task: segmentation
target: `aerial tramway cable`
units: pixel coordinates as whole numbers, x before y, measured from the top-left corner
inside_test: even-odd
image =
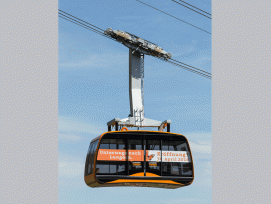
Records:
[[[163,13],[176,19],[191,26],[196,28],[200,30],[209,34],[213,34],[205,30],[194,25],[183,20],[172,15],[167,13],[152,6],[138,0],[135,0],[145,5],[158,11]]]
[[[82,27],[92,31],[103,36],[108,38],[117,42],[120,42],[108,35],[106,35],[105,36],[104,31],[106,31],[85,21],[70,14],[59,9],[59,17],[60,17],[68,21],[78,25]],[[211,73],[209,73],[205,71],[194,67],[173,59],[165,60],[162,59],[158,57],[155,58],[157,58],[171,64],[187,70],[196,74],[200,75],[209,79],[211,79]],[[129,34],[131,33],[126,32]],[[150,42],[149,40],[148,42]]]
[[[171,0],[174,2],[187,8],[191,10],[204,16],[210,19],[211,19],[211,17],[207,16],[204,14],[200,13],[200,12],[193,9],[185,5],[181,4],[181,3],[174,0]],[[180,1],[186,4],[199,10],[209,15],[212,15],[196,7],[181,0]]]

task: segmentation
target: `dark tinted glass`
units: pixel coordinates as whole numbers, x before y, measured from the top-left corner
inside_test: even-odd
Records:
[[[88,150],[88,154],[92,148],[93,144],[94,143],[90,143],[89,149]]]
[[[148,158],[147,156],[148,160],[146,163],[146,172],[148,173],[152,173],[160,176],[161,174],[161,147],[160,149],[161,144],[161,140],[147,140],[147,145],[146,150],[152,150],[154,151],[149,151]],[[158,157],[160,157],[160,159],[158,162]],[[150,153],[151,152],[153,153]]]
[[[126,172],[125,165],[126,161],[114,161],[98,160],[96,164],[97,174],[116,174],[121,175],[126,174]],[[124,150],[126,149],[126,144],[125,146],[126,141],[117,137],[107,135],[107,138],[102,139],[100,147],[100,149],[110,149],[115,150],[119,149]]]
[[[109,140],[110,144],[110,149],[117,149],[117,140],[115,139],[111,139]]]
[[[184,141],[169,141],[169,151],[188,151],[186,142]]]
[[[109,164],[96,164],[96,173],[99,174],[105,174],[109,173]]]
[[[125,140],[121,139],[102,139],[100,146],[100,149],[126,149]]]
[[[191,176],[192,174],[192,167],[191,162],[187,163],[188,162],[162,162],[162,175],[165,176]],[[164,140],[162,141],[163,145],[162,147],[164,151],[188,151],[188,147],[186,142],[184,140],[182,141],[172,140],[166,141]],[[168,143],[168,148],[167,146]]]
[[[95,152],[98,141],[98,140],[92,143],[93,144],[90,150],[90,154],[94,154],[94,152]]]
[[[166,140],[162,140],[162,150],[168,151],[168,141]]]
[[[109,139],[102,139],[101,142],[100,147],[98,148],[103,149],[109,149],[109,145],[110,143]]]
[[[142,146],[142,140],[129,140],[129,149],[132,150],[142,150],[143,149]]]
[[[88,162],[90,162],[89,157],[90,159],[90,152],[93,145],[93,143],[90,143],[90,145],[88,149],[88,152],[86,160],[85,169],[85,176],[89,175],[91,167],[91,164]]]
[[[172,141],[162,140],[162,150],[169,151],[188,151],[187,145],[185,141]]]
[[[112,174],[117,173],[117,165],[115,164],[110,163],[110,172],[108,173]]]
[[[126,173],[125,170],[125,164],[126,163],[122,162],[124,164],[119,164],[117,167],[117,171],[118,173],[122,173],[125,174]]]
[[[125,141],[122,139],[118,139],[118,149],[126,149]]]
[[[147,140],[147,150],[160,150],[160,140]]]
[[[163,162],[162,167],[162,175],[165,176],[183,176],[183,169],[182,167],[183,163],[179,162]]]
[[[99,140],[96,140],[96,141],[90,144],[89,153],[89,158],[87,170],[87,175],[91,174],[92,173],[93,173],[94,160],[95,156],[96,149],[98,144]]]
[[[144,162],[142,161],[144,157],[144,154],[142,154],[142,160],[140,161],[129,161],[129,175],[132,175],[136,173],[140,173],[144,171]],[[143,140],[141,140],[129,139],[129,150],[144,150],[143,145]],[[144,152],[142,151],[141,151],[142,153]]]
[[[162,162],[162,175],[165,176],[170,175],[170,167],[171,169],[170,163],[166,162]]]
[[[95,154],[97,149],[97,147],[99,140],[97,140],[93,143],[92,152],[94,154]]]
[[[183,165],[183,169],[182,169],[184,174],[191,174],[192,176],[192,164],[190,163],[184,163]]]
[[[181,163],[174,162],[176,163],[171,163],[171,169],[170,174],[175,175],[180,175],[181,173]]]
[[[168,143],[169,147],[169,151],[177,151],[176,144],[177,146],[176,142],[178,141],[169,141]]]

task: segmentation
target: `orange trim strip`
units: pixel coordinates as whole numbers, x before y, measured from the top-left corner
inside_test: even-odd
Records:
[[[139,183],[137,182],[144,183],[162,183],[169,184],[173,184],[184,185],[170,180],[137,180],[123,179],[119,179],[114,181],[108,182],[106,183]]]
[[[168,132],[153,131],[145,130],[128,130],[128,132],[148,132],[166,134],[164,133],[169,134],[178,135],[183,136],[187,139],[184,135],[176,133]],[[109,132],[104,132],[101,136],[107,133],[117,133],[120,131],[107,131]]]
[[[161,176],[151,173],[146,172],[146,177],[161,177]],[[139,172],[141,173],[138,173],[130,175],[131,176],[143,176],[144,178],[144,172]]]

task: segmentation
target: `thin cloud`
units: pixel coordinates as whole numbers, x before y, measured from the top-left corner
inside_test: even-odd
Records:
[[[156,98],[150,98],[149,101],[154,102],[165,102],[176,103],[181,101],[182,100],[208,100],[209,98],[208,96],[202,95],[197,96],[193,96],[187,95],[189,96],[175,95],[171,95],[171,96]]]
[[[78,142],[82,140],[82,137],[79,136],[73,133],[69,133],[65,134],[59,134],[58,137],[59,141],[64,142]]]
[[[64,154],[61,152],[59,152],[59,163],[58,165],[59,177],[71,179],[71,178],[82,177],[82,176],[84,173],[84,159],[86,158],[82,158],[79,156],[72,155],[68,154]]]
[[[189,142],[192,153],[200,153],[207,154],[211,154],[212,149],[211,148],[211,144],[202,144],[190,141],[191,142]]]
[[[97,126],[98,125],[88,123],[75,118],[60,116],[59,117],[59,132],[70,132],[87,133],[97,135],[101,134],[102,131],[103,133],[104,128]]]
[[[197,154],[198,153],[203,154],[207,154],[211,155],[212,149],[211,137],[211,133],[207,132],[199,132],[197,133],[184,133],[184,134],[189,140],[190,147],[193,154]]]
[[[191,203],[205,203],[210,202],[210,200],[204,199],[195,199],[193,198],[189,199],[183,198],[185,199],[174,199],[168,200],[170,199],[161,202],[164,202],[162,203],[171,204],[175,204],[186,203],[190,204]]]
[[[128,54],[118,54],[107,53],[103,54],[98,54],[100,55],[94,54],[89,54],[87,58],[88,59],[79,60],[76,62],[72,61],[72,62],[59,63],[59,67],[71,68],[86,67],[95,67],[99,68],[103,67],[107,68],[114,65],[121,65],[128,64]]]
[[[208,63],[212,60],[211,59],[210,57],[206,57],[205,56],[201,57],[197,58],[199,59],[193,60],[193,62],[190,62],[190,66],[191,65],[204,70],[207,70],[208,67],[210,67],[210,63]]]
[[[185,45],[182,46],[180,45],[175,44],[177,45],[173,45],[173,47],[171,48],[173,56],[172,56],[174,59],[181,56],[193,53],[197,51],[197,48],[195,44],[193,43]]]
[[[195,176],[193,184],[196,185],[202,186],[206,186],[211,187],[212,185],[212,177],[210,172],[209,174],[210,171],[211,172],[211,169],[209,168],[204,168],[206,169],[199,170],[195,169],[195,173],[194,174]],[[206,173],[207,170],[208,172],[208,173]]]
[[[198,142],[196,143],[205,144],[211,145],[212,133],[208,132],[198,132],[192,133],[186,132],[188,133],[183,133],[185,136],[191,138],[192,140],[196,140]]]
[[[75,177],[82,176],[84,172],[84,164],[79,162],[74,162],[76,161],[71,162],[63,161],[59,161],[59,166],[58,170],[59,174],[59,177],[73,178]]]

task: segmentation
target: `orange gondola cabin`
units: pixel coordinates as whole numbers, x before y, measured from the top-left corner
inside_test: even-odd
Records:
[[[129,131],[109,131],[97,137],[91,141],[88,151],[85,168],[85,183],[90,187],[102,187],[125,186],[152,187],[170,188],[171,189],[187,186],[193,182],[194,175],[193,160],[188,141],[183,135],[166,132],[138,130],[131,130]]]

